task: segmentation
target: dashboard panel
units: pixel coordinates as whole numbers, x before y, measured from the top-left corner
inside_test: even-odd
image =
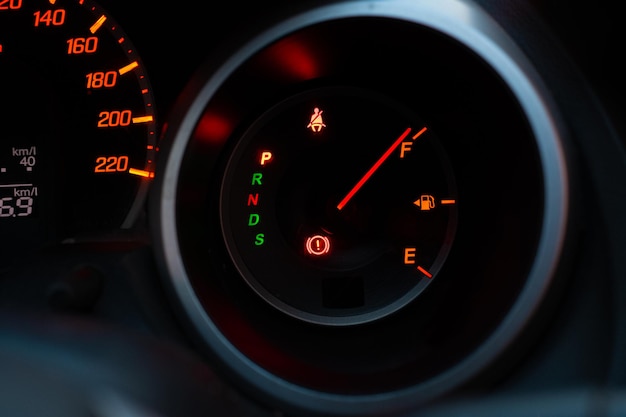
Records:
[[[230,3],[202,10],[183,5],[81,0],[0,0],[0,227],[2,231],[0,291],[0,359],[7,371],[1,382],[0,411],[16,416],[51,415],[397,416],[412,415],[455,416],[467,411],[481,415],[554,412],[560,415],[609,415],[623,412],[619,397],[626,375],[624,326],[626,209],[625,90],[618,50],[623,37],[615,4],[602,0],[591,7],[581,1],[404,0]]]

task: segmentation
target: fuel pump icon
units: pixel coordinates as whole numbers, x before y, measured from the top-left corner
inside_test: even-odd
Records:
[[[435,208],[435,200],[433,196],[431,195],[421,195],[420,198],[413,202],[418,208],[419,206],[421,211],[428,211]]]

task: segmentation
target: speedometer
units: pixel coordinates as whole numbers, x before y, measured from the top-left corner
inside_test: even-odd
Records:
[[[152,176],[157,133],[153,94],[142,61],[128,37],[108,13],[92,0],[0,0],[0,229],[4,235],[14,236],[10,243],[0,248],[5,254],[55,241],[85,238],[95,234],[132,226],[140,212],[147,186]]]

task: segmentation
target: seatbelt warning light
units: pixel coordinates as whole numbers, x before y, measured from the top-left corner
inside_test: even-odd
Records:
[[[323,111],[316,107],[310,117],[310,121],[307,126],[307,128],[312,130],[314,132],[321,132],[321,131],[326,125],[324,123],[322,115]]]

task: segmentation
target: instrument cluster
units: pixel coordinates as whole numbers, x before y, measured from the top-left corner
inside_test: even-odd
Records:
[[[582,2],[501,2],[490,0],[364,0],[298,3],[279,0],[244,6],[234,3],[200,13],[187,7],[140,2],[136,7],[105,0],[0,0],[0,232],[0,303],[11,353],[28,358],[43,326],[47,328],[40,360],[75,375],[45,349],[61,341],[69,353],[85,348],[75,337],[78,328],[108,329],[87,332],[105,345],[140,347],[157,356],[163,344],[185,352],[179,369],[206,368],[209,380],[156,365],[164,380],[185,380],[185,393],[172,399],[168,410],[153,393],[128,392],[122,379],[110,391],[166,414],[208,399],[236,415],[342,416],[423,415],[457,397],[488,402],[490,396],[543,395],[574,388],[620,387],[626,376],[626,363],[618,353],[626,341],[623,334],[626,287],[625,241],[626,175],[622,114],[626,107],[614,56],[607,51],[615,39],[608,0],[594,8],[595,49],[580,41],[576,25],[584,15]],[[123,355],[104,355],[96,341],[82,361],[105,363],[140,380],[146,371]],[[96,400],[99,416],[119,415],[121,408],[106,409]],[[88,375],[100,398],[100,375]]]

